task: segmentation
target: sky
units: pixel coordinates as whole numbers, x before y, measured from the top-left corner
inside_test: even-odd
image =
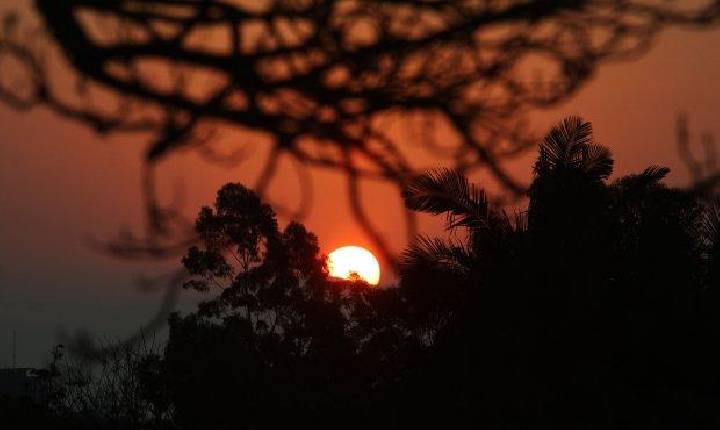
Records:
[[[134,282],[139,276],[166,273],[179,265],[177,258],[158,264],[120,261],[97,252],[88,244],[92,238],[111,238],[124,226],[139,228],[142,224],[142,204],[140,192],[140,168],[145,141],[137,136],[119,135],[103,136],[41,108],[21,113],[0,104],[0,367],[10,365],[12,330],[17,331],[18,365],[43,366],[59,332],[86,328],[109,340],[132,333],[150,317],[159,304],[159,295],[139,291]],[[560,107],[531,113],[531,128],[541,132],[566,115],[578,114],[593,122],[598,142],[611,148],[615,156],[617,176],[638,170],[654,163],[672,168],[668,182],[682,187],[689,179],[676,153],[675,124],[678,112],[687,112],[694,140],[707,131],[720,136],[720,30],[693,31],[672,29],[664,31],[648,54],[637,60],[603,65],[577,95]],[[256,175],[266,149],[258,143],[242,164],[229,168],[209,164],[190,152],[171,156],[160,168],[160,179],[165,190],[182,189],[184,213],[192,217],[202,204],[210,204],[218,187],[227,182],[247,182]],[[344,245],[373,246],[350,215],[340,174],[315,169],[312,173],[316,198],[305,224],[319,236],[323,253]],[[397,253],[407,244],[399,212],[401,204],[393,187],[377,183],[365,183],[365,203],[375,224]],[[270,193],[277,200],[290,205],[297,203],[295,181],[285,164]],[[511,163],[512,172],[528,181],[533,153]],[[440,221],[424,218],[420,224],[423,233],[440,233]],[[393,275],[384,270],[381,283],[393,282]],[[184,302],[187,310],[195,299],[188,297]]]

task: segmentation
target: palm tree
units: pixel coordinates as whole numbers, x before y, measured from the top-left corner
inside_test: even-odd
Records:
[[[594,143],[591,124],[578,117],[571,116],[552,127],[545,137],[539,148],[539,153],[534,168],[535,177],[529,189],[528,224],[530,230],[541,235],[543,242],[556,243],[562,235],[571,234],[574,230],[579,238],[590,232],[584,232],[577,223],[584,223],[584,219],[600,216],[607,207],[607,188],[604,182],[613,172],[613,160],[610,152],[607,148]]]
[[[448,322],[458,303],[484,301],[477,294],[505,294],[499,286],[507,283],[508,275],[526,271],[535,264],[541,265],[561,248],[555,248],[546,255],[526,261],[533,252],[526,252],[532,236],[543,245],[556,243],[565,246],[568,237],[576,237],[578,246],[597,242],[596,235],[585,227],[589,218],[579,213],[595,212],[594,216],[605,216],[602,207],[607,203],[605,179],[612,173],[613,162],[608,149],[593,143],[591,124],[577,117],[569,117],[551,129],[540,146],[535,168],[535,179],[530,189],[530,203],[528,212],[511,216],[501,209],[492,207],[483,189],[472,183],[459,171],[447,169],[432,170],[409,181],[402,192],[407,209],[448,217],[445,228],[450,232],[451,240],[419,236],[405,251],[400,258],[400,272],[402,283],[408,286],[405,293],[428,318],[426,322],[436,331]],[[658,174],[658,181],[665,171],[643,172],[642,177]],[[526,234],[530,227],[542,232],[540,236]],[[562,252],[573,252],[574,245]]]
[[[525,230],[525,216],[510,217],[503,211],[491,208],[484,190],[471,183],[458,170],[438,169],[430,171],[411,180],[406,184],[403,194],[406,208],[435,215],[447,214],[447,230],[466,229],[469,234],[463,239],[447,243],[441,240],[419,237],[402,256],[401,271],[420,265],[427,267],[429,265],[468,272],[472,263],[476,261],[477,253],[482,252],[485,258],[489,258],[487,251],[506,241],[513,232]],[[599,185],[613,173],[613,160],[607,147],[594,144],[591,123],[572,115],[550,129],[540,147],[534,170],[536,178],[530,189],[531,200],[529,210],[530,217],[540,218],[546,212],[556,212],[548,209],[560,201],[568,203],[573,195],[585,193],[588,185]],[[653,176],[657,182],[668,172],[657,167],[654,171],[650,169],[638,176],[646,179]],[[567,186],[579,189],[568,194]]]
[[[403,195],[408,209],[446,216],[452,240],[421,237],[405,251],[401,260],[401,294],[407,305],[426,317],[422,321],[434,332],[433,361],[419,379],[434,393],[444,393],[443,399],[434,400],[444,416],[489,416],[492,422],[496,415],[537,426],[541,423],[569,423],[574,428],[620,418],[619,422],[662,422],[667,417],[689,418],[683,404],[678,409],[674,398],[703,398],[718,382],[716,363],[720,357],[720,312],[720,200],[710,204],[699,201],[697,193],[668,187],[662,182],[670,169],[654,166],[607,184],[614,165],[608,149],[593,143],[591,124],[572,116],[552,128],[540,146],[530,190],[526,226],[521,216],[513,219],[489,203],[485,193],[456,170],[433,170],[408,182]],[[659,399],[669,408],[657,414],[654,407]]]

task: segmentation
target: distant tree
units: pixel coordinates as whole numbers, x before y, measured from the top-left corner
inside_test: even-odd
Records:
[[[162,429],[170,426],[172,415],[172,408],[159,367],[161,348],[144,338],[142,342],[130,342],[110,343],[97,348],[105,353],[101,356],[91,359],[87,357],[56,354],[50,368],[54,374],[49,405],[56,423],[69,422],[74,429]]]

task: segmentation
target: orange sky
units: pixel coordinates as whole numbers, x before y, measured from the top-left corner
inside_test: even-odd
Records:
[[[110,337],[130,333],[148,318],[158,303],[158,296],[138,292],[132,285],[134,275],[159,272],[158,266],[132,264],[107,258],[87,248],[87,237],[112,237],[121,225],[141,226],[141,209],[139,171],[144,142],[136,136],[99,136],[82,126],[58,117],[41,108],[21,114],[0,105],[0,367],[9,364],[10,330],[18,330],[20,364],[39,365],[47,355],[58,328],[88,327]],[[687,177],[675,153],[675,120],[678,110],[688,112],[695,135],[708,130],[720,136],[720,37],[720,31],[669,31],[663,32],[651,52],[638,61],[601,65],[596,76],[566,105],[531,115],[533,129],[541,131],[567,114],[580,114],[593,122],[599,142],[614,150],[617,174],[637,171],[652,163],[672,167],[671,183],[683,185]],[[232,169],[209,165],[191,154],[172,155],[161,167],[162,188],[169,191],[178,183],[184,188],[186,212],[190,215],[213,198],[216,188],[228,181],[246,182],[255,177],[265,148],[259,147],[246,162]],[[345,201],[344,185],[336,173],[313,170],[315,202],[306,224],[319,235],[324,253],[347,243],[372,247],[360,228],[353,222]],[[363,188],[371,218],[397,252],[406,244],[396,189],[390,186],[370,183]],[[281,174],[272,190],[273,197],[290,205],[297,201],[295,183],[291,175]],[[514,172],[528,179],[531,155],[513,163]],[[420,223],[426,233],[439,232],[439,222],[425,219]],[[163,265],[164,269],[176,266],[173,261]],[[383,273],[383,283],[392,279]]]

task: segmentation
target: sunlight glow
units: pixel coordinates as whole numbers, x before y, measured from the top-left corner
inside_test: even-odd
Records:
[[[345,246],[336,249],[328,255],[328,269],[331,276],[344,279],[351,279],[356,276],[371,285],[378,285],[380,276],[380,270],[378,261],[372,253],[362,247],[354,246]]]

